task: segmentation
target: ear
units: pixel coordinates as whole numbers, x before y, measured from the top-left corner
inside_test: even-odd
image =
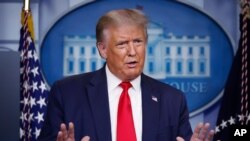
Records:
[[[103,42],[97,42],[97,46],[100,56],[104,59],[108,58],[107,57],[107,48],[104,44]]]

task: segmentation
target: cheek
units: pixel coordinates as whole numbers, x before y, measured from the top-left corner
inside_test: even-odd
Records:
[[[108,57],[108,61],[114,65],[115,66],[119,68],[119,67],[123,66],[124,62],[124,56],[123,55],[116,52],[111,52]]]
[[[143,62],[145,59],[145,52],[146,54],[145,49],[141,49],[143,50],[140,50],[139,55],[141,61]]]
[[[127,53],[126,55],[126,50],[116,49],[118,50],[112,50],[110,54],[111,58],[114,60],[112,61],[123,62],[125,60]]]

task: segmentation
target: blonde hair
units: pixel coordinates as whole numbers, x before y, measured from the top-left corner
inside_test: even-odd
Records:
[[[103,40],[103,35],[104,37],[103,31],[111,26],[115,26],[126,25],[135,25],[144,28],[146,36],[147,38],[147,28],[148,20],[146,16],[140,11],[135,9],[123,9],[119,10],[113,10],[102,16],[99,20],[96,26],[96,36],[97,42],[99,42]]]

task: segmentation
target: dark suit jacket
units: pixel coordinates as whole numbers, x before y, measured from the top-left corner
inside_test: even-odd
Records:
[[[106,75],[105,70],[105,66],[103,68],[97,71],[74,76],[58,81],[54,84],[50,92],[47,112],[44,125],[39,139],[47,141],[56,139],[59,128],[61,123],[66,123],[73,122],[75,126],[75,135],[76,141],[80,141],[82,137],[87,135],[91,137],[91,141],[111,141],[111,125],[110,120],[108,96]],[[191,127],[189,121],[189,113],[187,109],[186,101],[184,95],[178,90],[166,84],[160,82],[142,74],[141,77],[142,101],[142,123],[143,127],[142,136],[142,141],[176,141],[176,136],[182,136],[187,141],[189,141],[192,134]],[[156,97],[157,101],[153,100],[152,97]]]

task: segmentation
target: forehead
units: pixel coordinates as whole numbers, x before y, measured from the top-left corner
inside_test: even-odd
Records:
[[[141,26],[135,25],[130,25],[122,24],[124,25],[114,26],[110,26],[110,27],[105,29],[104,31],[104,35],[108,36],[112,36],[112,35],[116,37],[117,36],[130,36],[134,35],[138,36],[142,36],[146,35],[145,28]]]

